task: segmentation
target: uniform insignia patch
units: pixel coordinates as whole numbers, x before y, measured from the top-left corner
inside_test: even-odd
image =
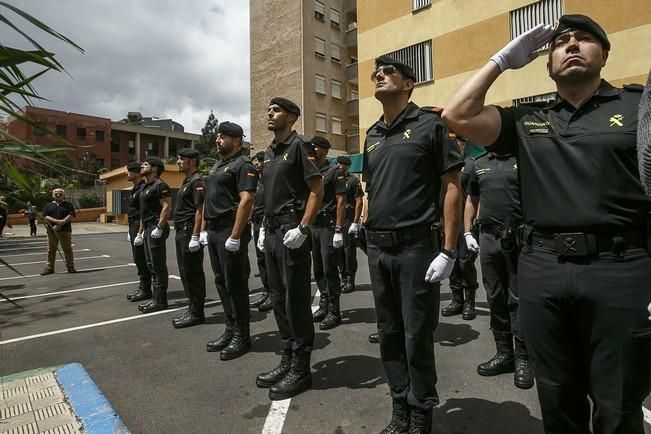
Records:
[[[367,147],[367,152],[369,153],[373,151],[380,143],[379,141]]]
[[[412,129],[408,129],[403,132],[403,141],[404,139],[408,139],[410,138],[411,130]]]
[[[227,166],[225,167],[223,172],[227,172],[229,170],[229,166]]]
[[[623,126],[622,119],[623,121],[624,116],[621,114],[615,114],[609,119],[610,123],[610,127],[616,126],[621,127]]]

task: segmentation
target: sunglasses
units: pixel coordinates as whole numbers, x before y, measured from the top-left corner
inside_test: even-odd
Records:
[[[375,81],[378,73],[382,72],[382,74],[386,76],[394,74],[397,70],[396,66],[390,65],[381,65],[371,73],[371,80]]]
[[[64,194],[62,193],[58,192],[53,194],[56,196],[60,196]]]

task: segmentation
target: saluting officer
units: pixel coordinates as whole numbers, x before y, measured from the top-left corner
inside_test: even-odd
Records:
[[[456,258],[456,244],[461,210],[460,201],[459,171],[463,163],[456,141],[448,137],[448,130],[434,111],[422,109],[409,100],[417,77],[409,66],[388,56],[377,58],[372,78],[375,82],[375,97],[382,103],[384,115],[369,128],[365,142],[363,175],[368,196],[368,215],[365,221],[369,270],[376,310],[381,356],[393,400],[393,417],[383,433],[430,433],[431,427],[432,407],[440,402],[435,387],[437,381],[434,360],[433,332],[438,322],[441,280],[448,278]],[[439,226],[441,189],[446,188],[443,208],[445,219],[445,242],[441,250]]]
[[[167,295],[168,283],[168,271],[166,261],[166,241],[169,236],[170,229],[168,223],[171,210],[170,188],[160,177],[165,169],[163,161],[156,157],[149,157],[142,163],[141,173],[146,180],[143,190],[140,195],[140,202],[141,222],[139,231],[133,244],[139,245],[144,243],[147,265],[152,275],[153,296],[149,302],[139,305],[138,309],[143,313],[149,313],[167,309],[168,305]]]
[[[483,281],[490,310],[490,327],[493,333],[497,351],[494,357],[477,367],[478,374],[485,376],[492,376],[515,371],[514,384],[519,388],[528,389],[534,386],[533,374],[530,369],[525,343],[518,325],[518,290],[516,269],[518,253],[516,249],[515,231],[522,219],[519,192],[517,159],[511,154],[499,154],[491,151],[474,161],[473,170],[469,185],[469,195],[466,201],[465,212],[465,238],[468,250],[478,252],[481,245],[480,261]],[[477,215],[479,209],[480,238],[479,244],[470,230],[473,220]]]
[[[279,365],[270,371],[259,374],[255,383],[260,387],[269,387],[269,397],[273,400],[287,399],[311,388],[310,358],[314,337],[311,306],[309,226],[319,209],[323,196],[323,184],[320,172],[314,163],[314,149],[291,128],[300,115],[300,109],[294,102],[277,96],[269,103],[267,126],[274,134],[274,139],[266,150],[263,173],[265,217],[264,227],[260,232],[258,245],[264,252],[274,312],[281,339],[281,360]]]
[[[355,277],[358,265],[357,260],[357,253],[356,249],[360,231],[360,222],[363,206],[363,197],[364,193],[359,179],[349,173],[349,168],[351,164],[350,158],[343,156],[338,156],[337,160],[339,167],[343,174],[346,188],[345,211],[345,217],[343,230],[344,242],[343,249],[339,251],[339,265],[342,276],[342,293],[349,293],[355,291]]]
[[[520,319],[536,379],[544,426],[547,433],[644,433],[642,403],[650,388],[650,369],[651,323],[648,318],[647,306],[651,297],[651,262],[645,237],[645,220],[651,204],[640,183],[636,148],[637,112],[642,86],[615,88],[600,77],[608,58],[610,43],[603,29],[589,17],[582,15],[563,15],[556,28],[540,25],[512,40],[462,86],[443,113],[445,121],[457,132],[497,153],[514,153],[518,161],[522,210],[525,223],[521,234],[525,244],[519,260]],[[523,67],[535,58],[538,48],[550,42],[546,68],[557,89],[556,99],[545,107],[522,106],[506,108],[483,105],[490,85],[505,71]]]
[[[212,352],[221,351],[220,356],[221,360],[229,360],[237,358],[248,352],[251,347],[248,279],[245,268],[245,260],[248,256],[248,244],[251,238],[251,230],[248,222],[251,214],[257,182],[257,174],[251,160],[242,154],[243,129],[233,122],[223,122],[218,126],[217,150],[221,158],[211,169],[205,183],[206,195],[204,210],[204,232],[202,232],[203,243],[207,243],[212,267],[215,277],[215,282],[226,318],[225,331],[220,337],[207,343],[207,351]]]
[[[337,264],[337,252],[343,245],[343,226],[345,207],[345,185],[341,171],[326,158],[331,146],[327,138],[316,136],[311,139],[316,158],[315,162],[322,175],[324,188],[324,197],[312,227],[311,234],[314,277],[320,292],[319,309],[313,313],[314,322],[319,322],[319,329],[324,330],[332,329],[340,324],[340,296],[341,284]]]
[[[147,266],[144,244],[136,245],[135,241],[140,228],[140,194],[143,190],[145,182],[141,173],[141,163],[137,161],[127,164],[127,175],[128,179],[133,185],[127,204],[127,214],[129,227],[128,238],[131,246],[133,259],[136,265],[139,278],[139,289],[126,295],[127,299],[132,302],[136,302],[150,299],[152,297],[151,284],[152,275]]]
[[[272,303],[269,291],[269,286],[265,261],[265,257],[264,252],[257,247],[260,231],[262,227],[264,215],[264,186],[262,182],[262,177],[264,162],[264,151],[259,151],[252,160],[258,175],[258,181],[253,208],[251,222],[252,220],[253,238],[256,254],[257,263],[263,288],[262,295],[257,299],[250,303],[250,307],[257,308],[261,312],[265,312],[272,309]]]
[[[183,328],[205,323],[204,307],[206,292],[205,277],[203,267],[204,252],[200,242],[200,233],[203,219],[204,193],[204,184],[199,173],[199,152],[191,148],[183,148],[178,153],[177,164],[186,177],[177,193],[174,215],[176,256],[180,276],[186,296],[189,301],[188,309],[173,321],[174,328]]]

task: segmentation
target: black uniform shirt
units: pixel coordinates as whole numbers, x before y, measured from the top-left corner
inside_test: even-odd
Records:
[[[393,230],[428,225],[434,222],[437,218],[441,188],[441,176],[447,172],[460,169],[463,164],[462,156],[456,140],[450,137],[447,128],[441,120],[439,115],[430,110],[422,109],[413,103],[409,104],[390,126],[386,125],[382,118],[372,126],[368,131],[364,147],[364,165],[363,174],[368,196],[368,216],[366,220],[366,227],[377,230]]]
[[[484,225],[491,225],[502,224],[508,219],[514,222],[521,221],[521,213],[519,197],[518,174],[518,168],[516,158],[510,154],[500,155],[488,153],[474,161],[472,174],[470,178],[468,193],[473,197],[480,196],[480,205],[479,222]]]
[[[626,227],[642,227],[645,212],[651,208],[651,199],[645,196],[640,182],[636,147],[637,113],[641,92],[633,89],[616,89],[603,79],[599,89],[577,109],[557,96],[556,101],[543,108],[523,106],[499,109],[502,121],[502,129],[497,141],[490,149],[502,153],[515,153],[518,159],[521,187],[521,201],[525,221],[539,230],[561,232],[585,232],[616,231]]]
[[[352,223],[354,219],[356,204],[356,198],[363,197],[364,193],[362,188],[361,183],[357,177],[352,175],[349,173],[344,176],[344,180],[346,188],[346,198],[345,202],[346,210],[346,223]]]
[[[264,215],[264,184],[259,179],[255,196],[253,208],[252,215],[256,220],[261,220]]]
[[[129,222],[135,221],[140,219],[140,201],[139,196],[143,189],[145,184],[144,179],[141,182],[133,186],[127,202],[127,214]]]
[[[139,196],[140,200],[140,208],[141,218],[144,224],[150,223],[157,224],[162,208],[160,200],[170,197],[170,190],[168,185],[158,177],[151,181],[146,183],[143,188]]]
[[[323,178],[324,190],[324,197],[319,212],[320,213],[330,214],[336,212],[336,208],[337,204],[336,195],[346,193],[346,187],[343,174],[337,167],[336,165],[331,163],[326,159],[324,163],[319,169]]]
[[[57,204],[55,201],[51,201],[44,206],[43,211],[43,216],[49,216],[60,220],[65,218],[69,215],[75,217],[76,215],[74,210],[74,206],[69,201],[63,201]],[[71,222],[68,222],[61,227],[61,232],[71,232]]]
[[[272,142],[265,151],[263,176],[265,216],[274,216],[288,213],[289,208],[293,207],[299,214],[303,212],[308,198],[309,192],[306,180],[312,177],[320,176],[320,172],[314,163],[315,159],[309,145],[294,131],[281,143]]]
[[[191,221],[194,222],[196,210],[204,203],[204,184],[199,172],[195,172],[190,177],[186,177],[177,193],[174,215],[174,220],[175,224]]]
[[[221,160],[215,163],[205,181],[206,198],[204,208],[204,216],[206,220],[212,220],[236,212],[240,199],[239,193],[243,191],[250,191],[255,192],[257,186],[258,178],[255,168],[249,158],[239,154],[225,160]]]

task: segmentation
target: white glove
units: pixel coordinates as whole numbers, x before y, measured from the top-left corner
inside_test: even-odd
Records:
[[[649,319],[651,322],[651,304],[650,302],[647,308],[649,313]]]
[[[301,247],[304,242],[307,238],[307,235],[302,233],[298,227],[290,230],[285,233],[283,240],[285,246],[291,249],[296,249]]]
[[[208,245],[208,232],[206,231],[201,231],[199,237],[199,241],[201,245],[206,246]]]
[[[152,231],[151,233],[151,237],[155,239],[159,239],[162,236],[163,232],[161,228],[157,225]]]
[[[264,253],[265,230],[264,226],[262,226],[259,231],[259,233],[257,245],[258,250],[259,250]]]
[[[226,240],[225,245],[225,249],[230,252],[238,252],[240,248],[240,240],[238,239],[233,239],[230,237]]]
[[[201,246],[200,237],[199,235],[192,235],[190,241],[188,245],[188,250],[191,252],[195,252],[199,250]]]
[[[357,223],[351,223],[348,232],[349,234],[358,233],[360,225]]]
[[[129,232],[127,232],[127,238],[128,242],[131,242],[131,237]]]
[[[343,245],[343,234],[341,233],[335,233],[333,237],[333,247],[336,249],[341,248]]]
[[[144,239],[143,234],[139,232],[136,236],[134,240],[134,245],[136,246],[140,246],[144,244]]]
[[[440,253],[431,263],[426,273],[425,280],[431,283],[438,282],[448,278],[452,271],[455,261],[455,260],[444,253]]]
[[[497,64],[502,73],[508,69],[519,69],[526,65],[535,59],[539,55],[536,51],[550,41],[550,38],[554,32],[554,26],[540,24],[512,40],[503,48],[490,59]]]
[[[466,242],[467,249],[474,253],[479,253],[480,249],[479,245],[473,234],[471,232],[468,232],[464,233],[465,242]]]

